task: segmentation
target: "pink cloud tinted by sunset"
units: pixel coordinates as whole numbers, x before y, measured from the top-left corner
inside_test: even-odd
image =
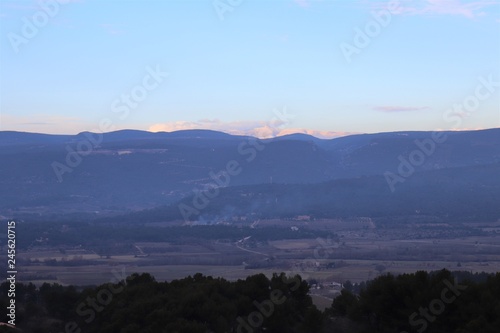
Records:
[[[384,112],[400,112],[419,111],[428,109],[430,108],[426,106],[424,107],[417,107],[399,106],[377,106],[372,108],[375,109],[373,110]]]
[[[269,138],[296,133],[308,134],[320,138],[331,138],[348,135],[353,133],[337,131],[314,130],[302,128],[286,128],[283,120],[277,120],[268,122],[262,121],[238,121],[226,122],[216,119],[204,119],[196,121],[178,121],[154,124],[147,129],[152,132],[157,132],[162,131],[169,132],[181,130],[198,129],[207,129],[224,132],[234,135],[247,135],[262,138]]]

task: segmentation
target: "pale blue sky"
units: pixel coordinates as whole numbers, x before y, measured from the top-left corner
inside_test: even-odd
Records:
[[[37,1],[2,1],[0,5],[1,99],[1,130],[72,134],[87,130],[98,130],[101,119],[109,119],[115,129],[169,130],[199,127],[264,136],[300,131],[328,137],[349,133],[407,130],[468,129],[499,127],[500,122],[500,66],[500,1],[430,0],[393,0],[394,7],[389,12],[388,1],[340,0],[257,0],[141,1],[59,0],[40,1],[51,5],[44,10]],[[149,91],[141,87],[148,69],[168,72],[168,77]],[[127,112],[115,112],[119,106],[125,107],[121,99],[122,94],[130,95],[134,88],[136,93],[147,91],[147,96]],[[355,42],[356,36],[368,27],[374,28],[367,46]],[[389,14],[390,22],[383,27],[374,19],[373,12]],[[454,104],[469,103],[469,110],[446,113]],[[292,115],[289,121],[276,122],[276,110]],[[358,49],[351,57],[343,55],[347,44]],[[231,10],[218,13],[214,4]],[[34,24],[37,31],[27,31],[26,24]],[[495,82],[486,88],[480,78]],[[482,99],[474,97],[478,88]]]

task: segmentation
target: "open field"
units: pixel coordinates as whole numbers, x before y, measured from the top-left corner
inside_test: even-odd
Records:
[[[340,229],[336,223],[330,225],[330,230],[335,232],[337,238],[282,239],[267,241],[260,241],[248,237],[234,242],[223,239],[211,240],[193,239],[175,243],[167,242],[136,242],[124,246],[120,253],[109,255],[98,255],[94,248],[82,246],[35,246],[18,253],[20,280],[36,282],[46,281],[82,285],[107,282],[114,268],[124,268],[127,274],[138,272],[149,272],[159,280],[171,280],[200,272],[207,275],[219,276],[229,279],[237,279],[261,272],[269,276],[274,272],[286,272],[326,282],[361,282],[388,272],[396,274],[421,270],[431,271],[440,269],[493,272],[500,271],[500,234],[493,230],[475,235],[478,229],[468,226],[468,232],[456,237],[454,228],[439,226],[436,232],[432,227],[396,228],[380,230],[366,227],[370,220],[360,220],[361,229],[356,225],[352,230],[344,230],[345,222]],[[439,236],[421,237],[424,233],[439,233]],[[314,227],[327,227],[327,222],[322,221]],[[271,224],[290,223],[286,221],[271,220]],[[312,222],[299,221],[303,224]]]
[[[45,282],[67,285],[95,285],[120,280],[133,273],[149,272],[159,281],[178,279],[198,273],[234,280],[261,273],[269,277],[274,273],[284,272],[290,275],[300,274],[304,279],[318,284],[309,291],[318,308],[326,308],[340,292],[342,284],[348,281],[359,283],[386,273],[411,273],[419,270],[432,271],[443,269],[493,273],[500,270],[500,234],[495,230],[487,229],[492,225],[482,226],[479,230],[473,226],[458,231],[449,226],[441,226],[382,229],[372,228],[369,220],[360,220],[350,229],[346,229],[346,222],[330,224],[323,221],[313,227],[335,232],[326,238],[277,239],[268,241],[245,237],[236,240],[218,239],[211,240],[191,238],[173,242],[149,242],[145,241],[116,243],[109,245],[118,252],[104,255],[102,248],[89,245],[63,245],[58,246],[36,245],[18,252],[18,280],[22,282],[32,282],[39,285]],[[280,225],[283,229],[289,221],[274,220],[269,222],[262,222],[256,227],[265,229],[264,224]],[[293,221],[293,226],[304,229],[313,222]]]
[[[157,223],[153,225],[121,224],[49,224],[28,225],[20,234],[32,239],[16,250],[18,281],[39,284],[46,282],[67,285],[95,285],[123,279],[130,274],[146,272],[151,274],[159,281],[178,279],[198,273],[234,280],[261,273],[269,277],[274,273],[299,274],[311,284],[310,294],[315,304],[321,309],[328,307],[341,290],[344,282],[360,283],[386,273],[412,273],[419,270],[434,271],[446,268],[451,271],[485,272],[492,273],[500,271],[500,222],[450,224],[431,221],[426,223],[424,217],[413,217],[414,222],[362,218],[310,220],[306,215],[296,219],[282,219],[260,220],[234,225],[190,226],[168,223]]]

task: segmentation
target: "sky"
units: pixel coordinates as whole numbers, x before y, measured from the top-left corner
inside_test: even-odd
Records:
[[[141,1],[65,0],[20,1],[0,0],[0,130],[63,134],[130,129],[165,131],[199,128],[218,130],[229,133],[270,137],[293,133],[307,133],[324,139],[351,134],[417,130],[467,130],[500,127],[500,0],[395,0],[387,1],[349,0],[173,0]]]

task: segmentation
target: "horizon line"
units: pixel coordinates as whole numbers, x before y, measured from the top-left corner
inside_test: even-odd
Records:
[[[485,131],[489,130],[500,129],[500,127],[493,127],[489,128],[467,129],[445,129],[423,130],[402,130],[394,131],[372,132],[353,132],[327,138],[320,137],[307,133],[295,132],[269,137],[258,137],[253,135],[243,134],[229,133],[225,131],[209,129],[205,128],[185,129],[170,131],[154,131],[139,129],[128,128],[105,132],[83,131],[73,134],[48,133],[38,132],[33,132],[13,130],[0,130],[0,133],[5,132],[46,135],[57,136],[77,136],[86,133],[91,133],[95,134],[97,133],[106,134],[129,131],[130,132],[139,132],[155,134],[166,133],[188,132],[201,131],[211,132],[225,134],[229,136],[242,137],[250,137],[264,140],[287,137],[297,135],[307,136],[319,140],[328,140],[356,135],[384,134],[391,133],[434,132],[458,132]]]

